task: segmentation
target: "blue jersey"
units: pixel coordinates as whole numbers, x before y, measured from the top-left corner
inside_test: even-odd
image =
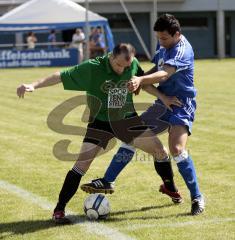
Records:
[[[196,95],[196,90],[194,86],[194,53],[192,47],[185,37],[181,34],[181,39],[176,45],[169,49],[164,48],[158,44],[157,46],[156,53],[152,61],[157,66],[158,70],[163,70],[164,64],[169,65],[176,68],[176,73],[174,74],[168,79],[166,81],[159,84],[158,89],[163,93],[168,96],[185,97],[194,98]]]

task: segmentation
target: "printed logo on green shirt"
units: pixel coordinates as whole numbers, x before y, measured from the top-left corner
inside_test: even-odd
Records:
[[[110,80],[106,80],[101,86],[101,91],[103,91],[105,93],[109,94],[109,90],[115,88],[127,88],[127,86],[128,80],[122,80],[117,83],[113,82],[115,81]]]
[[[114,89],[110,89],[108,95],[108,108],[121,108],[125,105],[128,92],[128,89],[126,88],[112,88]]]
[[[121,108],[125,105],[127,97],[128,92],[127,85],[128,80],[122,80],[117,83],[111,80],[107,80],[102,84],[101,89],[104,93],[108,94],[108,108]]]

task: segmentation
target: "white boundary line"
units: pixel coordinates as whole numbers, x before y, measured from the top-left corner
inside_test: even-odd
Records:
[[[158,224],[134,224],[128,227],[122,229],[124,230],[131,231],[136,230],[149,228],[153,228],[153,226],[156,230],[160,228],[179,228],[187,226],[196,225],[196,226],[200,225],[211,224],[221,224],[227,222],[234,222],[235,220],[235,218],[213,218],[215,219],[210,219],[202,221],[196,221],[178,222],[174,223]]]
[[[106,238],[112,240],[134,240],[134,238],[132,238],[122,233],[116,229],[108,227],[102,223],[85,221],[84,219],[81,219],[74,222],[75,223],[80,225],[78,226],[84,227],[88,234],[94,234],[105,237]],[[39,196],[10,183],[2,180],[0,180],[0,188],[1,188],[13,194],[18,196],[18,197],[26,200],[42,208],[42,209],[51,211],[54,207],[54,205],[43,198]],[[68,214],[72,215],[76,215],[76,213],[71,211],[67,211]]]

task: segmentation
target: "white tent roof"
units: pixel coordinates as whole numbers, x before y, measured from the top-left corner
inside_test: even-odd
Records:
[[[70,0],[32,0],[25,3],[16,8],[11,11],[0,17],[0,24],[47,24],[62,23],[81,22],[85,22],[85,15],[86,9]],[[90,11],[89,12],[89,21],[106,21],[106,18],[99,15]]]
[[[80,27],[85,27],[86,23],[86,9],[70,0],[30,0],[0,17],[0,32],[4,32],[8,33],[11,32],[40,31],[47,31],[51,29],[70,29]],[[90,26],[103,26],[106,34],[109,50],[112,50],[114,45],[112,33],[108,23],[107,19],[91,11],[88,11],[88,20]]]

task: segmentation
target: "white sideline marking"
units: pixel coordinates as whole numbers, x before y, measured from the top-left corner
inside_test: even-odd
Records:
[[[81,219],[74,222],[85,228],[88,234],[93,234],[100,235],[108,239],[113,240],[134,240],[134,238],[132,238],[122,233],[116,229],[108,227],[105,225],[101,223],[95,222],[91,222]],[[43,198],[37,195],[27,191],[15,185],[9,183],[5,181],[0,180],[0,188],[1,188],[19,197],[37,205],[42,208],[42,209],[51,211],[54,207],[54,205]],[[66,212],[70,215],[76,215],[76,213],[71,211]]]
[[[179,228],[192,225],[197,225],[214,224],[219,224],[227,222],[231,222],[235,221],[235,218],[214,218],[216,219],[212,219],[201,221],[195,221],[181,222],[175,223],[157,224],[134,224],[131,226],[122,229],[128,230],[126,231],[131,231],[140,229],[151,228],[155,227],[155,229],[158,228],[165,228],[170,227],[175,228]]]

